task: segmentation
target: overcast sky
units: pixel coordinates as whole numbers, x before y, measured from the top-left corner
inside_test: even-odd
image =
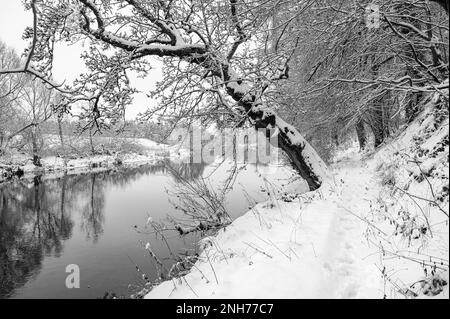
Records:
[[[0,0],[0,40],[17,50],[20,55],[27,46],[27,42],[22,39],[22,35],[25,28],[32,25],[32,15],[30,11],[25,11],[20,0]],[[54,58],[54,68],[53,72],[55,80],[70,83],[83,69],[84,65],[80,55],[83,50],[82,45],[71,46],[59,45],[56,50]],[[161,63],[155,61],[153,68],[145,79],[131,78],[132,84],[143,93],[135,95],[134,104],[127,109],[127,119],[135,118],[138,113],[146,110],[149,106],[153,106],[156,102],[146,97],[146,93],[153,89],[155,84],[161,77]]]

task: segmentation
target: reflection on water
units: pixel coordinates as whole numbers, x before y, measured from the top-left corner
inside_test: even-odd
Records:
[[[168,215],[181,215],[171,204],[167,189],[168,185],[176,185],[180,178],[184,180],[194,179],[211,173],[225,175],[226,170],[218,173],[200,164],[171,164],[169,169],[162,164],[73,176],[66,175],[55,179],[36,177],[32,180],[20,180],[0,186],[0,298],[32,298],[39,297],[58,298],[101,297],[106,290],[127,295],[128,284],[139,282],[133,263],[138,264],[150,276],[156,277],[156,271],[145,255],[145,251],[139,246],[139,242],[150,242],[153,249],[169,267],[174,260],[169,257],[173,253],[185,253],[194,247],[198,237],[194,234],[181,238],[175,233],[168,237],[166,243],[155,237],[151,238],[136,231],[137,225],[142,226],[148,217],[162,220]],[[65,285],[65,266],[75,263],[81,268],[81,289],[67,289]],[[247,204],[238,189],[232,196],[228,208],[235,217],[244,212]],[[253,187],[257,193],[260,182],[255,181]],[[168,252],[166,244],[170,244],[172,252]],[[254,172],[249,175],[256,180]]]
[[[92,239],[95,243],[103,231],[104,214],[103,210],[105,201],[104,190],[105,179],[100,178],[95,174],[90,177],[90,181],[87,182],[88,186],[89,198],[85,203],[81,211],[82,213],[82,220],[81,227],[84,231],[87,237]]]
[[[43,256],[60,256],[62,249],[62,241],[70,238],[73,227],[73,222],[65,212],[65,207],[71,203],[74,193],[67,194],[67,176],[60,179],[42,183],[39,177],[35,177],[32,183],[18,182],[0,190],[0,297],[8,296],[15,288],[24,284],[29,278],[34,276],[39,272]]]

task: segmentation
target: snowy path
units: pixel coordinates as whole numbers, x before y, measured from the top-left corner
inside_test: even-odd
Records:
[[[370,171],[359,160],[344,161],[334,168],[334,182],[325,186],[318,192],[307,194],[289,203],[279,201],[272,204],[268,202],[257,205],[254,210],[237,219],[232,225],[210,240],[211,246],[204,251],[202,261],[199,261],[190,273],[181,279],[165,282],[153,289],[146,297],[151,298],[232,298],[381,298],[383,294],[383,285],[380,273],[371,254],[375,251],[366,244],[364,234],[368,225],[354,214],[360,216],[370,212],[370,204],[378,194],[379,189]]]
[[[366,211],[370,210],[370,204],[379,189],[368,172],[359,161],[345,162],[345,166],[341,168],[338,176],[340,185],[340,198],[334,201],[335,207],[323,256],[324,267],[327,272],[321,283],[317,297],[326,298],[343,298],[370,297],[372,292],[364,290],[379,283],[380,273],[369,261],[366,243],[362,242],[364,238],[363,234],[366,227],[365,223],[352,214],[359,214],[361,210]]]

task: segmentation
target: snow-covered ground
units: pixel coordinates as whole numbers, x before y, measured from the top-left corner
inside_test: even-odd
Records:
[[[439,103],[436,96],[426,110],[408,129],[374,153],[360,154],[355,146],[338,157],[331,168],[332,178],[317,191],[301,195],[291,194],[259,204],[214,236],[203,239],[201,243],[202,254],[188,275],[160,283],[147,294],[146,298],[388,298],[424,297],[448,298],[449,236],[448,209],[448,112],[437,107]]]

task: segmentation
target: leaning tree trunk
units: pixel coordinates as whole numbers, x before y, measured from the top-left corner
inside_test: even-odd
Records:
[[[364,125],[364,121],[360,120],[356,123],[355,129],[356,127],[356,132],[360,148],[360,150],[362,150],[366,147],[367,141]]]
[[[286,122],[272,110],[266,107],[261,99],[251,91],[249,86],[245,84],[228,68],[224,68],[227,82],[226,87],[227,93],[244,109],[246,114],[250,121],[256,129],[267,128],[276,130],[278,138],[278,147],[285,152],[300,175],[307,183],[310,190],[315,190],[319,188],[328,175],[326,165],[314,149],[304,138],[296,128]]]
[[[290,126],[280,119],[281,118],[276,117],[276,127],[279,131],[278,138],[278,146],[287,154],[293,165],[300,175],[308,184],[310,190],[315,190],[319,188],[323,182],[327,174],[326,171],[326,165],[310,144],[306,141],[294,127]]]

